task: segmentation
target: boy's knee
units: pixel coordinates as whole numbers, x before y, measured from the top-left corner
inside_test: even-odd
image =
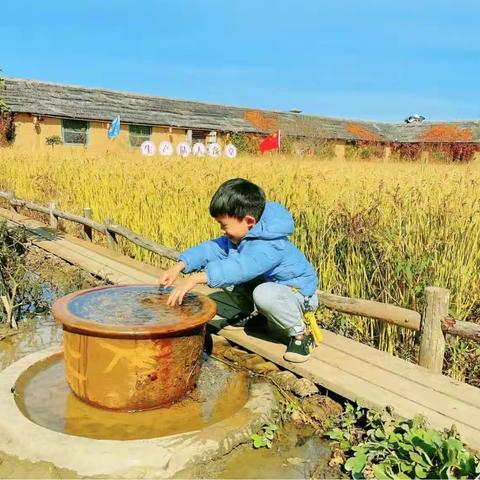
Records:
[[[258,309],[263,310],[270,310],[275,307],[277,303],[276,296],[271,286],[276,284],[269,282],[258,285],[253,291],[253,298],[254,302]]]

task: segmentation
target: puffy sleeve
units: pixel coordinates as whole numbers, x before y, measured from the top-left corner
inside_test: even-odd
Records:
[[[210,262],[226,258],[228,256],[229,246],[229,240],[225,235],[216,239],[203,242],[181,253],[177,260],[185,263],[184,273],[188,273],[202,269]]]
[[[236,255],[221,259],[209,262],[206,266],[206,270],[208,281],[208,285],[213,288],[222,287],[241,284],[253,279],[269,271],[279,264],[281,259],[281,249],[273,244],[269,244],[259,240],[253,240],[248,242],[244,249]]]

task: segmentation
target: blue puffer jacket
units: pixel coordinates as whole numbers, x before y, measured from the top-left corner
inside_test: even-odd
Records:
[[[183,270],[187,273],[205,268],[208,279],[208,286],[215,288],[241,284],[262,275],[266,282],[275,282],[298,288],[303,295],[310,296],[314,294],[317,288],[318,280],[316,273],[302,252],[286,238],[293,233],[294,225],[290,212],[277,202],[267,202],[263,213],[259,221],[243,238],[238,245],[233,244],[226,236],[204,242],[185,251],[179,256],[179,260],[184,262],[187,267]]]

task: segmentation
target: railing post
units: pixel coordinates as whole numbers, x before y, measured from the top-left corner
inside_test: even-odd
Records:
[[[425,305],[421,323],[420,338],[419,365],[423,366],[436,373],[441,374],[444,360],[445,340],[442,329],[441,323],[448,315],[450,291],[446,289],[437,287],[427,287],[425,290]]]
[[[89,241],[93,240],[92,228],[90,226],[84,225],[83,228],[83,234],[85,239]],[[90,208],[84,208],[83,211],[83,216],[88,219],[92,219],[92,209]]]
[[[107,242],[110,248],[115,250],[117,246],[116,234],[108,230],[108,226],[112,224],[112,219],[108,218],[104,221],[105,229],[105,233],[107,240]]]
[[[56,202],[52,201],[50,201],[48,206],[49,210],[49,223],[51,228],[57,230],[58,230],[58,218],[55,216],[53,211],[55,210],[57,206]]]

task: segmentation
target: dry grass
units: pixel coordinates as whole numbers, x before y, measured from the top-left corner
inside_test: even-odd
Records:
[[[234,160],[146,158],[137,153],[121,156],[96,156],[75,148],[68,154],[53,151],[45,154],[25,155],[6,150],[0,151],[0,189],[15,189],[17,196],[45,204],[54,198],[62,210],[81,214],[83,207],[92,207],[96,221],[109,218],[159,243],[181,250],[220,233],[217,224],[208,216],[209,199],[221,182],[231,177],[244,177],[262,186],[270,199],[284,203],[297,221],[293,240],[307,255],[320,275],[320,289],[349,296],[367,298],[396,304],[421,311],[423,290],[429,284],[451,289],[451,314],[454,318],[476,320],[480,314],[480,168],[477,164],[465,165],[350,162],[340,163],[293,157],[245,157]],[[411,357],[414,351],[413,333],[377,322],[326,314],[322,322],[353,337],[405,357]],[[449,346],[447,367],[450,374],[459,379],[478,377],[480,370],[476,347],[469,342],[457,341]],[[132,245],[122,244],[125,251],[144,261],[161,264],[154,255]]]

